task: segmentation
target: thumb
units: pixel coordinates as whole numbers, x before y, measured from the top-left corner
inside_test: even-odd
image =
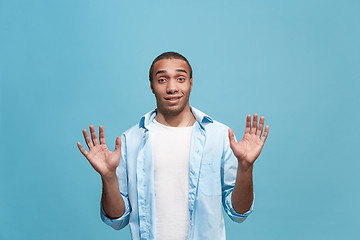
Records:
[[[119,152],[120,154],[121,150],[121,137],[118,136],[116,139],[115,146],[115,152]]]
[[[229,136],[230,146],[234,144],[235,142],[236,144],[236,140],[233,132],[231,128],[228,129]]]

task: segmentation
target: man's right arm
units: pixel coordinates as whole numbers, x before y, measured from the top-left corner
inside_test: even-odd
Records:
[[[126,219],[120,220],[126,211],[126,209],[129,204],[125,204],[122,194],[120,192],[118,180],[116,173],[116,170],[120,163],[121,151],[121,138],[117,137],[115,145],[115,151],[113,152],[107,148],[104,134],[104,130],[102,126],[99,127],[99,138],[100,144],[99,144],[94,127],[90,126],[91,139],[85,128],[83,132],[86,143],[89,148],[89,152],[86,151],[79,142],[77,144],[80,151],[87,159],[92,166],[101,176],[103,186],[102,190],[101,207],[101,216],[104,222],[116,229],[119,229],[126,225],[128,221]]]
[[[117,178],[116,173],[110,176],[104,177],[102,177],[102,192],[101,203],[104,211],[107,217],[111,219],[116,219],[121,217],[125,212],[125,204],[120,192]]]

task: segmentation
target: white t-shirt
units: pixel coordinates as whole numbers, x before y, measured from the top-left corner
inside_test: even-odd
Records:
[[[187,237],[190,219],[189,215],[188,200],[189,170],[189,163],[192,127],[171,127],[163,125],[154,120],[152,132],[152,142],[154,166],[155,200],[156,198],[156,231],[157,239],[162,240],[185,240]]]

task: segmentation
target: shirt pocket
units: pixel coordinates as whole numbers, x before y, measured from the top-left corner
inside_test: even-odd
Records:
[[[221,184],[220,169],[216,167],[216,165],[212,163],[203,163],[201,167],[199,190],[200,192],[207,196],[217,196],[221,195]]]

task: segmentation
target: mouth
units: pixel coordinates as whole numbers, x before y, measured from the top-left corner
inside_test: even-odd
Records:
[[[175,104],[175,103],[179,102],[182,97],[183,96],[166,96],[168,97],[164,97],[164,98],[167,102],[171,104]]]

